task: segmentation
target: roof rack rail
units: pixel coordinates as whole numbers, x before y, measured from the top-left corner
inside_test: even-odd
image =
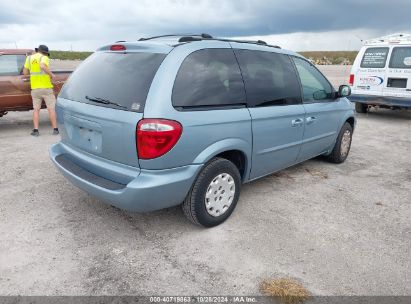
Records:
[[[150,37],[145,38],[145,37],[138,39],[138,41],[143,41],[160,38],[169,37],[180,37],[181,35],[182,39],[184,37],[200,37],[196,40],[200,40],[201,38],[206,39],[211,39],[213,38],[211,35],[204,33],[200,34],[172,34],[162,35]],[[193,41],[195,40],[191,40],[189,41]]]
[[[411,34],[401,33],[395,33],[397,34],[393,34],[371,39],[363,40],[362,41],[364,45],[375,44],[381,44],[385,43],[394,44],[403,44],[410,43],[411,39]]]
[[[254,40],[245,40],[229,39],[218,39],[218,40],[230,42],[245,43],[256,44],[270,46],[272,45],[266,44],[268,43],[262,40],[252,41]]]
[[[210,37],[205,36],[205,34],[200,35],[202,36],[182,36],[178,41],[179,43],[183,43],[196,41],[207,40],[212,40],[228,42],[247,43],[260,45],[277,48],[281,48],[280,46],[274,45],[270,45],[266,42],[262,40],[253,41],[251,40],[241,40],[222,38],[214,38],[210,36]]]
[[[261,45],[265,46],[270,47],[281,49],[281,47],[277,45],[273,45],[269,44],[266,42],[262,40],[253,41],[251,40],[245,40],[227,39],[220,39],[223,41],[232,42],[243,43],[247,43]]]
[[[178,41],[180,43],[189,42],[196,41],[200,41],[204,39],[202,39],[197,37],[189,36],[182,36]]]
[[[173,46],[177,46],[183,43],[206,40],[211,40],[229,42],[245,43],[254,44],[271,47],[280,49],[282,47],[275,45],[271,45],[266,42],[262,40],[253,41],[251,40],[243,40],[223,38],[215,38],[211,35],[209,34],[204,33],[200,34],[171,34],[149,37],[143,37],[137,40],[140,41],[145,41],[153,39],[171,37],[179,37],[178,42],[179,43]]]
[[[214,38],[210,35],[205,33],[202,33],[201,36],[203,38],[209,39],[213,39]]]

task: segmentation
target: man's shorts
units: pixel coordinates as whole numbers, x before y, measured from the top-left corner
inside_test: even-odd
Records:
[[[55,109],[56,99],[52,88],[48,89],[33,89],[31,92],[32,99],[33,103],[33,109],[41,109],[42,100],[44,99],[44,100],[48,109]]]

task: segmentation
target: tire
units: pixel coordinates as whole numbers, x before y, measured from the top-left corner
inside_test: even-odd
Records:
[[[355,109],[357,113],[367,113],[368,109],[368,106],[365,104],[356,102],[355,105]]]
[[[239,198],[241,187],[241,177],[239,171],[235,165],[228,160],[221,158],[214,158],[203,168],[193,184],[192,188],[185,199],[182,205],[183,212],[188,219],[195,224],[205,227],[214,227],[224,222],[231,214],[235,208]]]
[[[343,163],[346,159],[348,156],[350,150],[352,139],[353,129],[351,125],[347,122],[346,122],[341,129],[336,141],[335,145],[330,155],[327,156],[327,160],[333,163]],[[349,142],[347,142],[347,136],[349,136]]]

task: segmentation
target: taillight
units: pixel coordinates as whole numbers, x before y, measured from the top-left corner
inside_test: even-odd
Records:
[[[151,159],[159,157],[170,151],[175,145],[179,139],[182,133],[182,128],[181,124],[175,121],[163,119],[142,119],[137,123],[136,137],[138,157],[141,159]]]
[[[117,44],[113,44],[115,45],[111,45],[110,50],[113,51],[125,51],[126,49],[127,48],[123,45]]]
[[[349,85],[352,86],[353,86],[354,82],[354,74],[350,74],[349,79]]]

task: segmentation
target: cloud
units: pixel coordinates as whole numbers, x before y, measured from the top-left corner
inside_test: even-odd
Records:
[[[348,0],[335,1],[317,0],[261,0],[257,1],[247,0],[199,0],[195,1],[181,0],[125,0],[121,1],[93,0],[74,1],[66,0],[53,1],[49,0],[23,1],[12,0],[2,0],[0,4],[0,47],[13,46],[15,42],[21,47],[32,47],[40,43],[46,43],[52,48],[87,50],[92,50],[103,44],[118,40],[135,40],[140,37],[170,33],[209,33],[216,36],[232,37],[237,36],[280,36],[289,34],[294,37],[298,33],[321,37],[322,33],[353,33],[364,35],[372,33],[377,35],[410,30],[411,20],[407,1],[395,0],[364,0],[360,1]],[[342,37],[338,47],[344,48],[347,43],[347,37]],[[307,48],[314,49],[301,41],[301,48],[296,45],[297,49]]]
[[[379,32],[375,30],[356,29],[354,30],[330,31],[322,32],[299,32],[288,34],[263,35],[240,37],[233,37],[242,40],[262,40],[272,45],[277,45],[285,49],[288,49],[296,51],[325,51],[358,50],[362,45],[361,39],[378,36]]]

